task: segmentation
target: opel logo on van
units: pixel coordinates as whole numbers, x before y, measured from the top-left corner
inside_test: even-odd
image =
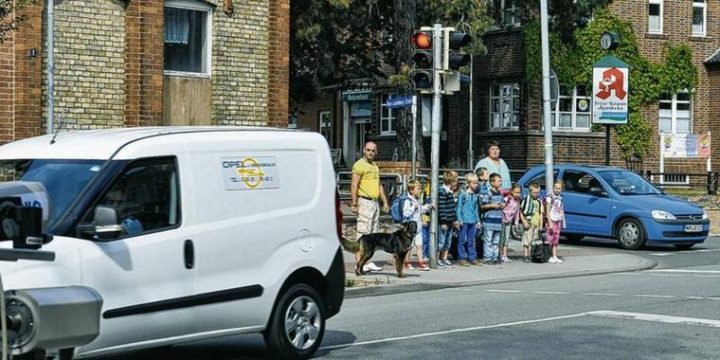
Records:
[[[253,189],[258,187],[262,184],[264,173],[262,169],[256,159],[252,158],[246,158],[242,160],[241,164],[238,164],[237,172],[240,176],[243,183],[249,188]]]

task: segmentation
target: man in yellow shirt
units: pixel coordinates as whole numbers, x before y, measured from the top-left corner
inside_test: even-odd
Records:
[[[357,239],[364,235],[379,232],[379,217],[380,211],[378,200],[382,200],[384,212],[389,212],[389,207],[388,202],[380,180],[380,174],[378,166],[374,163],[374,159],[377,153],[377,146],[373,141],[368,141],[364,147],[364,156],[355,162],[352,168],[351,194],[352,198],[351,208],[352,212],[357,214]],[[364,267],[363,271],[379,271],[383,269],[372,262],[368,262]],[[356,262],[359,261],[359,255],[356,253]]]

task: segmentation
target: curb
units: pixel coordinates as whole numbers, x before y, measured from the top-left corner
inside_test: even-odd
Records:
[[[643,260],[636,266],[628,266],[604,270],[589,269],[572,271],[564,273],[541,275],[533,275],[512,277],[508,278],[462,282],[448,283],[428,283],[394,284],[351,288],[345,288],[345,299],[387,295],[411,292],[436,290],[440,289],[492,284],[526,281],[546,279],[552,279],[616,273],[648,270],[658,266],[656,261],[638,257]]]

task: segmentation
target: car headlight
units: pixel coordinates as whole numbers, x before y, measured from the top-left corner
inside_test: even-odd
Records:
[[[703,209],[703,214],[702,219],[708,219],[709,217],[707,211]]]
[[[653,210],[652,212],[652,216],[654,219],[661,220],[675,220],[676,218],[674,215],[666,211],[660,210]]]

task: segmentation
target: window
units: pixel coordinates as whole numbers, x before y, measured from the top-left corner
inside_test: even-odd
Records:
[[[391,94],[381,94],[380,113],[380,131],[381,135],[396,135],[395,126],[395,116],[396,118],[395,110],[387,107],[387,102]]]
[[[331,142],[332,122],[332,115],[331,111],[321,111],[318,113],[319,121],[319,128],[320,132],[326,139],[329,143]]]
[[[117,215],[117,221],[122,227],[121,238],[178,226],[180,222],[180,215],[179,186],[174,157],[159,159],[140,160],[129,165],[115,181],[101,198],[97,205],[111,208],[115,210]],[[92,223],[94,219],[94,210],[86,216],[85,223]]]
[[[514,5],[515,0],[493,0],[493,7],[495,11],[495,19],[496,27],[512,27],[519,26],[521,23],[519,15],[519,9]]]
[[[559,97],[552,115],[552,124],[553,130],[574,131],[579,131],[586,132],[590,131],[591,98],[585,86],[568,87],[563,85],[560,89]]]
[[[563,180],[565,191],[599,196],[601,195],[606,196],[607,194],[599,181],[594,177],[586,172],[571,170],[566,170],[563,176]]]
[[[705,0],[693,0],[692,31],[693,36],[706,36],[706,30],[705,26],[706,22],[706,4]]]
[[[648,11],[648,33],[662,34],[663,30],[663,0],[649,0]]]
[[[290,114],[288,118],[288,124],[287,128],[293,129],[297,129],[298,125],[298,116],[294,113],[292,114]]]
[[[169,73],[179,73],[210,76],[211,36],[211,18],[212,8],[198,1],[192,0],[170,0],[165,2],[164,15],[164,70]]]
[[[523,186],[528,187],[530,183],[534,182],[537,183],[540,188],[541,189],[545,189],[545,173],[546,172],[542,171]],[[553,172],[553,179],[557,181],[558,172],[559,172],[556,168]]]
[[[513,83],[509,84],[504,84],[492,85],[490,91],[490,130],[517,130],[519,126],[520,96],[520,87],[518,83]]]
[[[691,95],[687,92],[681,92],[673,95],[667,94],[662,94],[659,104],[659,131],[671,133],[691,133],[692,129]]]

